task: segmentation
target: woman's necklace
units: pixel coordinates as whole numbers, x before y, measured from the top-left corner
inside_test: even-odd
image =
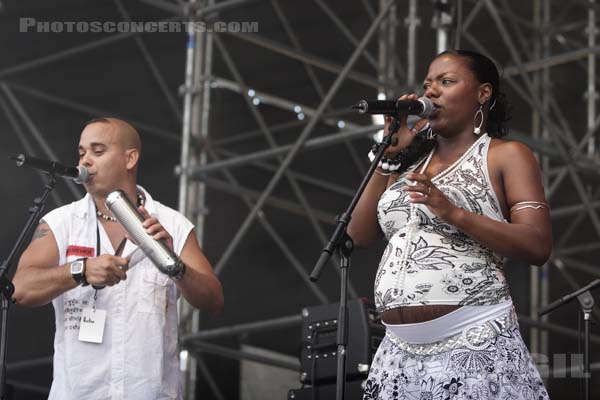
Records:
[[[110,222],[117,222],[117,220],[115,217],[107,215],[101,212],[100,210],[96,209],[96,214],[98,217]],[[143,206],[145,202],[144,198],[141,193],[137,193],[138,205],[139,206]]]
[[[487,134],[483,134],[480,138],[473,143],[455,162],[448,167],[431,178],[431,181],[437,180],[452,170],[464,161],[464,160],[471,152],[476,146],[486,138]],[[431,151],[425,164],[421,172],[423,173],[430,161],[435,150],[435,146]]]
[[[405,276],[408,265],[408,253],[415,234],[419,226],[419,222],[417,219],[416,208],[416,204],[411,203],[410,206],[409,218],[407,224],[407,230],[399,264],[400,271],[397,273],[394,294],[397,296],[402,295],[399,288],[404,287]],[[455,162],[431,178],[431,182],[440,178],[461,164],[472,151],[488,134],[483,134],[480,138],[473,143]],[[435,151],[435,146],[430,152],[420,171],[422,175],[427,168]]]

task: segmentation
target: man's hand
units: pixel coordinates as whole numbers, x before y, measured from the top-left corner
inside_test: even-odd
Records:
[[[146,230],[146,232],[152,236],[156,240],[161,240],[173,251],[173,238],[160,223],[156,217],[152,217],[143,206],[137,208],[145,219],[142,225]]]
[[[107,254],[104,254],[94,258],[89,258],[86,260],[85,273],[86,280],[89,284],[99,286],[112,286],[126,279],[126,271],[128,267],[128,259]]]

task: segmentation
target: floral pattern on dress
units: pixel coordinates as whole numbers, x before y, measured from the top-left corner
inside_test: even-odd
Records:
[[[456,258],[456,256],[447,251],[445,247],[441,246],[434,246],[429,244],[423,237],[420,237],[416,243],[411,243],[408,259],[409,265],[420,270],[425,270],[429,269],[438,270],[444,269],[449,267],[453,267],[452,258]]]
[[[369,376],[366,383],[363,400],[502,400],[506,399],[523,400],[549,400],[549,396],[532,359],[521,337],[517,326],[513,326],[506,332],[495,337],[484,349],[475,351],[463,346],[444,353],[427,356],[415,355],[401,349],[386,335],[374,357]]]
[[[407,193],[401,189],[410,183],[406,177],[406,173],[414,171],[421,162],[417,162],[384,192],[378,204],[377,215],[382,230],[389,241],[377,271],[374,290],[376,305],[379,312],[400,306],[438,304],[477,305],[497,304],[510,298],[508,286],[503,273],[503,258],[436,216],[424,205],[418,204],[415,209],[418,225],[410,243],[406,244],[411,205]],[[500,221],[503,217],[486,170],[487,154],[491,138],[485,136],[457,166],[443,175],[432,179],[435,186],[443,192],[452,203],[461,208]],[[407,266],[401,265],[402,251],[407,248]]]

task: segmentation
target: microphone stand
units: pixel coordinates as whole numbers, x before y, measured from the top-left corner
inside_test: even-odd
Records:
[[[351,263],[351,256],[354,246],[353,240],[346,232],[353,212],[360,198],[385,152],[392,142],[392,135],[400,128],[400,121],[395,117],[388,130],[388,135],[384,137],[375,157],[347,209],[337,219],[337,225],[327,245],[322,251],[320,256],[310,275],[310,280],[314,282],[318,280],[322,270],[332,256],[334,252],[338,252],[340,257],[340,278],[341,282],[340,299],[340,305],[338,313],[337,335],[336,339],[337,351],[336,400],[343,400],[345,395],[346,350],[348,339],[347,326],[348,320],[347,297],[348,270]]]
[[[9,400],[13,397],[12,392],[6,384],[6,358],[8,323],[8,314],[10,304],[15,302],[12,298],[14,291],[14,285],[6,275],[16,266],[17,256],[20,252],[23,245],[34,229],[45,206],[48,196],[53,189],[56,183],[56,179],[54,175],[50,173],[48,183],[46,184],[42,195],[33,201],[34,205],[28,211],[30,215],[22,231],[12,249],[7,259],[0,264],[0,277],[1,305],[2,309],[1,314],[0,347],[0,400]]]
[[[538,315],[541,316],[548,313],[577,298],[583,313],[584,319],[584,399],[589,400],[590,398],[590,383],[591,379],[590,362],[590,326],[591,314],[594,303],[594,299],[591,293],[592,290],[600,287],[600,279],[596,279],[586,286],[566,295],[555,301],[543,307],[539,308]]]

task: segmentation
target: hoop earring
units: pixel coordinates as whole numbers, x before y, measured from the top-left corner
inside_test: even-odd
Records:
[[[474,133],[476,136],[480,135],[482,126],[484,121],[484,117],[481,103],[479,108],[476,112],[474,118]],[[481,119],[478,125],[477,124],[477,120],[479,114]]]

